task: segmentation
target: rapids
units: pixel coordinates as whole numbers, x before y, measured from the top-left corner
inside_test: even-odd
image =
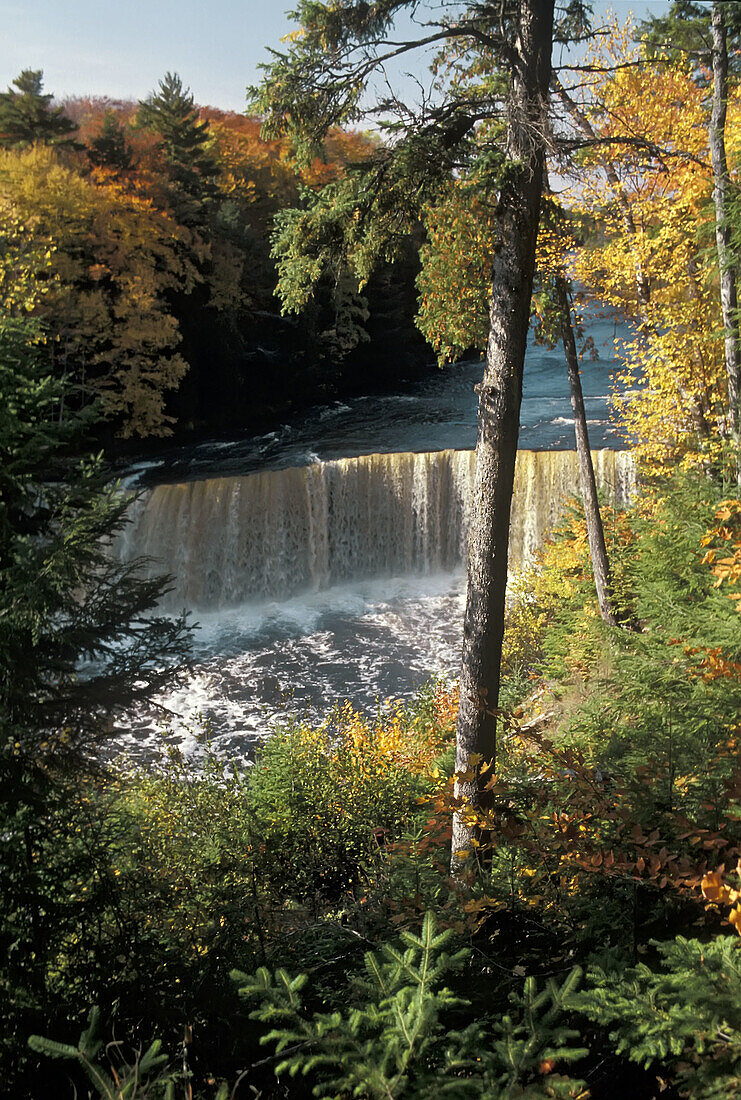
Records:
[[[205,723],[216,745],[238,758],[248,758],[274,722],[292,714],[318,720],[346,698],[359,708],[374,709],[379,699],[407,695],[433,675],[457,676],[464,604],[463,564],[476,432],[475,383],[481,379],[481,362],[462,362],[393,393],[355,397],[307,411],[266,434],[175,447],[129,471],[129,480],[145,490],[131,506],[132,521],[115,546],[121,558],[150,557],[149,571],[173,575],[165,607],[170,612],[189,608],[196,622],[192,672],[181,685],[119,732],[119,743],[137,753],[147,750],[156,731],[169,721],[176,739],[189,751],[195,731]],[[576,458],[574,437],[565,365],[561,351],[530,345],[526,359],[510,555],[512,569],[526,561],[556,517],[566,496],[579,488]],[[615,340],[631,334],[596,304],[587,310],[586,334],[600,356],[595,362],[585,357],[582,378],[599,482],[608,495],[623,503],[632,491],[633,469],[629,455],[607,449],[619,445],[608,396],[614,390]]]

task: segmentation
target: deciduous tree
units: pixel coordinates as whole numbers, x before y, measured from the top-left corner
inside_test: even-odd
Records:
[[[713,226],[705,96],[687,61],[666,57],[651,61],[630,39],[630,27],[616,27],[587,58],[588,74],[580,76],[580,88],[558,96],[585,143],[571,205],[599,222],[602,230],[576,257],[576,273],[602,299],[637,319],[637,336],[623,347],[625,396],[620,403],[622,422],[642,461],[655,469],[716,432],[725,409],[726,375],[720,331],[717,263],[708,263],[704,240]],[[729,126],[736,132],[738,111],[734,100],[729,109]]]
[[[433,205],[425,215],[428,240],[422,251],[422,268],[418,281],[420,292],[419,323],[442,362],[472,349],[483,352],[487,339],[489,275],[496,247],[496,223],[493,205],[486,196],[456,180],[444,200]],[[617,618],[612,598],[609,565],[601,519],[580,376],[580,368],[573,323],[570,286],[564,267],[564,256],[576,246],[573,234],[569,231],[562,211],[550,200],[548,205],[549,217],[540,225],[536,265],[538,290],[534,303],[537,320],[537,340],[552,346],[561,341],[564,348],[575,428],[576,447],[579,456],[581,489],[586,513],[592,563],[601,615],[606,622],[616,626]]]
[[[738,437],[741,394],[741,347],[739,340],[737,273],[737,258],[732,247],[730,190],[731,186],[725,141],[728,92],[728,60],[726,27],[723,4],[715,2],[712,9],[712,52],[713,94],[709,136],[713,183],[713,197],[715,209],[715,232],[718,257],[721,305],[724,333],[724,350],[728,392],[728,414],[730,430]]]
[[[20,228],[14,246],[22,249],[34,241],[48,242],[53,248],[49,270],[39,274],[49,291],[36,308],[49,322],[58,375],[72,378],[79,385],[78,399],[100,396],[102,414],[112,418],[123,436],[169,433],[169,421],[165,409],[165,394],[179,383],[188,368],[177,349],[181,337],[167,298],[170,291],[193,288],[199,277],[192,260],[194,238],[190,231],[109,175],[88,178],[59,162],[53,150],[37,148],[19,153],[8,151],[0,155],[0,201],[7,217]]]

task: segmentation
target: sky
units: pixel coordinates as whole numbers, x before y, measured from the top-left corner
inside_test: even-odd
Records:
[[[25,68],[44,69],[45,89],[60,99],[72,96],[106,96],[112,99],[141,99],[149,93],[168,69],[179,73],[199,104],[244,111],[246,85],[259,81],[259,63],[268,59],[266,47],[280,48],[280,38],[295,26],[286,15],[292,0],[191,0],[0,0],[3,33],[0,39],[0,90]],[[610,6],[620,15],[632,11],[639,17],[664,11],[668,3],[613,0]],[[603,12],[609,5],[596,2],[595,13]]]

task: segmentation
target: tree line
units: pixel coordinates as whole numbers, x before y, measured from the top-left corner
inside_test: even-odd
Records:
[[[363,295],[351,279],[327,276],[301,326],[282,316],[273,295],[277,276],[271,252],[272,221],[281,209],[297,202],[303,189],[321,186],[367,155],[372,141],[361,133],[333,131],[309,166],[297,171],[285,143],[262,139],[258,118],[198,107],[179,76],[168,72],[154,92],[139,104],[77,99],[57,106],[43,88],[42,72],[26,70],[0,96],[0,201],[3,207],[3,240],[5,252],[35,250],[45,258],[36,278],[42,291],[34,312],[53,336],[54,371],[74,385],[78,401],[99,400],[108,439],[143,439],[264,424],[303,405],[320,403],[343,390],[381,385],[400,370],[412,376],[425,368],[427,356],[412,323],[416,255],[411,245],[401,268],[384,268]],[[14,272],[6,265],[6,294],[10,293]]]

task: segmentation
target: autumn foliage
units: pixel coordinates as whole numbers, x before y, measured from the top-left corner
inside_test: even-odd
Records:
[[[46,292],[33,309],[54,334],[57,370],[77,385],[77,400],[85,404],[97,398],[101,412],[120,436],[144,437],[171,434],[173,397],[193,364],[200,373],[202,353],[190,331],[194,314],[207,332],[210,325],[231,331],[231,349],[221,352],[224,359],[246,345],[256,310],[271,310],[276,277],[270,254],[271,222],[277,211],[298,201],[300,187],[318,187],[341,174],[346,166],[362,156],[368,142],[360,135],[341,132],[330,134],[322,155],[299,171],[285,142],[262,140],[259,120],[231,112],[196,108],[176,76],[166,91],[175,114],[169,119],[166,106],[80,99],[55,109],[76,140],[59,145],[45,139],[43,127],[35,140],[0,144],[0,194],[6,249],[25,254],[49,252],[49,271],[39,266],[35,275]],[[39,105],[42,121],[52,109]],[[232,382],[238,392],[246,383]]]
[[[686,56],[645,58],[632,38],[632,27],[613,22],[610,35],[599,40],[588,57],[593,69],[573,92],[598,143],[581,155],[569,205],[599,228],[586,247],[576,252],[574,272],[598,297],[634,319],[635,337],[618,350],[625,365],[620,381],[626,393],[616,399],[625,434],[648,469],[656,469],[713,436],[722,427],[726,397],[717,269],[712,252],[714,218],[707,129],[708,107],[705,93]],[[736,95],[729,101],[726,139],[730,148],[737,148],[740,117]]]
[[[733,1098],[741,1088],[741,939],[741,512],[735,439],[730,440],[708,148],[708,74],[677,50],[658,56],[615,23],[559,98],[558,134],[585,137],[570,164],[554,161],[551,178],[560,202],[544,204],[532,315],[537,336],[547,340],[554,313],[548,282],[565,269],[589,293],[631,320],[615,408],[638,461],[639,483],[630,509],[602,509],[620,630],[599,618],[582,509],[576,501],[526,570],[510,577],[496,764],[475,754],[453,775],[456,686],[436,682],[409,701],[385,701],[372,716],[344,703],[319,723],[286,719],[243,760],[216,752],[207,726],[192,732],[193,758],[180,751],[177,730],[164,732],[153,760],[86,761],[70,755],[75,732],[66,720],[52,736],[8,735],[1,833],[8,853],[0,884],[7,965],[0,978],[0,1051],[16,1094],[57,1095],[60,1077],[35,1055],[66,1050],[79,1091],[79,1025],[93,1003],[116,1040],[84,1048],[137,1088],[154,1034],[179,1053],[151,1093],[178,1085],[186,1096],[247,1095],[434,1096],[433,1065],[450,1095],[598,1098],[616,1095]],[[259,333],[283,325],[272,297],[279,278],[293,291],[284,301],[332,363],[363,345],[371,318],[366,291],[382,242],[362,237],[354,172],[378,139],[337,129],[299,165],[286,141],[261,137],[259,119],[198,106],[172,73],[141,105],[78,99],[59,111],[40,97],[41,132],[0,131],[0,291],[7,316],[8,421],[37,394],[46,418],[31,439],[36,451],[69,422],[68,408],[97,411],[121,438],[171,433],[178,392],[196,409],[210,386],[203,364],[218,334],[236,394],[258,390],[245,360]],[[52,514],[23,428],[7,464],[18,503],[3,490],[0,519],[18,562],[36,561],[40,530],[62,546],[60,571],[26,568],[3,611],[9,655],[19,636],[33,654],[63,620],[70,636],[39,673],[22,654],[3,681],[18,710],[86,688],[78,667],[80,592],[68,511]],[[499,243],[491,186],[452,172],[428,194],[412,232],[405,206],[399,220],[407,246],[420,248],[418,324],[441,363],[486,347],[490,274]],[[452,814],[464,815],[475,833],[456,876],[449,874]],[[487,58],[464,72],[454,50],[437,68],[495,94]],[[741,150],[741,103],[733,91],[726,132],[734,184]],[[481,777],[485,796],[476,810],[456,800],[455,783]],[[31,324],[34,372],[18,387],[22,324]],[[105,576],[97,529],[87,524],[92,578]],[[312,250],[280,251],[297,225],[308,230]],[[321,195],[342,199],[341,220],[328,223]],[[232,969],[259,1007],[246,1010],[229,975]],[[339,260],[339,233],[356,247],[354,267]],[[24,94],[41,96],[40,74],[27,73]],[[326,1067],[339,1064],[344,1075],[327,1084]],[[388,189],[389,217],[401,192]]]

